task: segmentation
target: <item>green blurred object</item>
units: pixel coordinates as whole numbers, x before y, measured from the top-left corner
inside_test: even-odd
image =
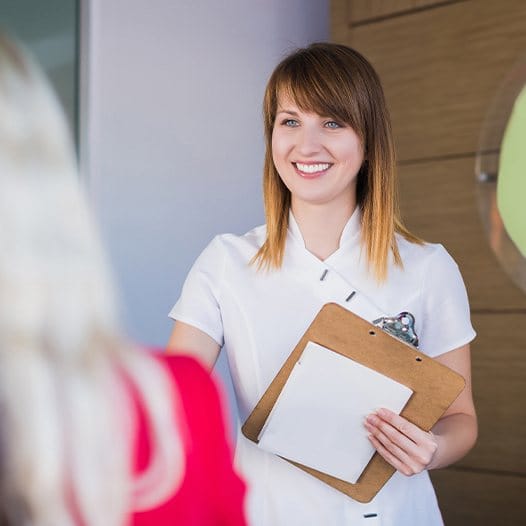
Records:
[[[508,234],[523,256],[526,257],[526,85],[515,101],[512,113],[508,122],[501,147],[497,185],[497,206],[506,230]]]

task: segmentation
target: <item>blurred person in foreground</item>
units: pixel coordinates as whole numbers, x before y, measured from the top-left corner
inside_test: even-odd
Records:
[[[45,77],[28,56],[4,36],[0,35],[0,525],[81,526],[153,525],[232,526],[245,525],[242,508],[244,486],[232,468],[218,391],[206,372],[192,358],[155,355],[135,347],[121,336],[116,319],[113,293],[103,253],[78,181],[74,156],[63,114]]]

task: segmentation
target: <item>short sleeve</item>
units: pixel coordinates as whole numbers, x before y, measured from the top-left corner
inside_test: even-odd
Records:
[[[187,277],[183,286],[181,296],[170,312],[168,317],[192,326],[204,332],[212,338],[221,346],[223,345],[223,327],[220,306],[220,293],[224,270],[225,255],[219,237],[215,237],[196,260]]]
[[[422,295],[423,313],[423,322],[419,337],[420,343],[419,347],[422,352],[434,357],[453,350],[469,343],[476,335],[471,323],[469,303],[465,286],[461,275],[458,266],[442,245],[437,245],[435,252],[431,255],[423,277]]]
[[[157,353],[156,357],[169,374],[180,402],[173,404],[173,412],[184,448],[184,476],[177,490],[162,502],[149,509],[134,512],[130,526],[170,525],[187,526],[246,526],[244,511],[245,484],[233,468],[231,445],[228,440],[221,388],[194,358],[181,355],[171,356]],[[142,406],[138,405],[139,414],[138,439],[136,458],[147,465],[151,454],[151,437],[147,416],[144,412]]]
[[[228,440],[227,420],[224,409],[222,389],[197,361],[192,358],[181,356],[174,357],[164,357],[164,362],[174,374],[184,409],[186,422],[192,438],[192,447],[188,454],[192,458],[188,460],[186,478],[189,491],[185,496],[194,500],[186,505],[200,505],[208,508],[207,519],[184,524],[207,524],[215,526],[246,526],[243,506],[246,486],[233,467],[231,446]],[[188,473],[193,469],[194,473]]]

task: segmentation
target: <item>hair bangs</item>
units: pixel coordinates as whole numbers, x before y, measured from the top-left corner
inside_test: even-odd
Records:
[[[358,99],[358,90],[348,89],[353,83],[344,77],[346,70],[335,57],[319,56],[315,48],[306,50],[307,52],[294,55],[287,60],[276,70],[273,85],[273,102],[271,110],[274,118],[278,110],[278,104],[284,99],[288,99],[292,102],[302,111],[332,118],[351,127],[363,141],[365,137],[363,120]]]

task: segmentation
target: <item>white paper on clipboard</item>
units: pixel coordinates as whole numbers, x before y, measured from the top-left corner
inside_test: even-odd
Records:
[[[374,452],[363,423],[366,416],[381,406],[399,414],[413,393],[411,389],[361,364],[313,342],[308,342],[300,358],[294,367],[260,433],[258,446],[263,449],[348,482],[355,483],[370,460]]]

